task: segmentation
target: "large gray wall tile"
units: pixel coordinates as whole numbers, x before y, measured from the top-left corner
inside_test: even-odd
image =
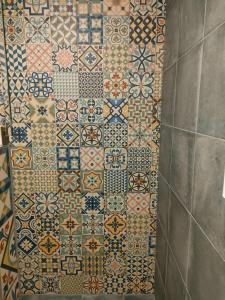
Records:
[[[197,109],[198,105],[200,84],[201,72],[202,45],[202,44],[200,44],[192,50],[189,54],[185,56],[178,62],[177,75],[177,81],[175,109],[174,122],[175,127],[186,129],[191,131],[195,131],[196,129]]]
[[[223,0],[207,0],[206,19],[205,32],[206,34],[217,26],[225,21],[225,13],[224,15],[225,7],[225,1]]]
[[[165,288],[162,281],[157,264],[156,263],[155,279],[155,300],[166,300]]]
[[[158,224],[157,229],[157,239],[156,252],[156,256],[158,264],[158,265],[161,275],[163,282],[165,285],[166,272],[166,268],[167,250],[167,243],[164,234],[160,225],[161,224]]]
[[[167,16],[166,33],[165,54],[164,67],[166,68],[171,65],[177,60],[178,54],[179,33],[179,0],[169,0],[167,4]]]
[[[225,38],[224,40],[225,32],[225,24],[222,27],[207,38],[204,43],[203,60],[202,70],[201,89],[200,95],[199,110],[198,131],[207,135],[210,135],[218,137],[225,138],[225,120],[224,116],[225,108],[225,90],[224,86],[225,78]]]
[[[169,187],[162,176],[160,174],[159,179],[159,190],[158,209],[158,217],[163,227],[165,232],[169,231],[168,230],[168,219],[169,211],[170,195],[170,191]]]
[[[173,130],[173,143],[171,169],[171,184],[178,195],[182,201],[187,207],[191,206],[192,189],[193,177],[194,150],[195,138],[194,134],[185,131],[179,130]]]
[[[214,299],[219,300],[225,300],[225,262],[221,258],[202,233],[197,224],[193,220],[192,225],[191,243],[190,252],[190,264],[189,277],[188,284],[189,290],[192,300],[210,300]]]
[[[162,125],[161,128],[161,138],[160,145],[161,143],[160,152],[160,163],[159,161],[160,170],[161,174],[165,177],[167,181],[170,181],[170,166],[171,158],[172,140],[172,135],[170,127],[167,127]]]
[[[161,122],[164,124],[173,125],[173,118],[174,110],[175,96],[176,68],[176,64],[164,72],[163,77],[162,99],[162,107]]]
[[[207,137],[199,136],[196,140],[196,154],[195,177],[194,197],[193,204],[193,212],[194,216],[215,246],[224,258],[225,260],[225,200],[222,196],[225,161],[225,141]]]
[[[188,256],[189,231],[190,227],[190,216],[188,212],[184,208],[174,194],[172,192],[171,197],[170,215],[169,224],[169,237],[170,245],[174,254],[183,278],[186,283]]]
[[[183,53],[194,45],[200,40],[202,39],[203,35],[204,24],[205,6],[205,0],[180,0],[181,3],[180,8],[180,32],[179,39],[180,37],[179,48],[179,54],[183,54]]]
[[[180,274],[178,270],[174,259],[171,252],[170,251],[168,255],[167,270],[167,280],[166,285],[167,299],[170,300],[185,300],[186,294],[186,289],[182,280]]]

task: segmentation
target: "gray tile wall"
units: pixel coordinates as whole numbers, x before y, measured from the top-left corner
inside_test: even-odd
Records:
[[[156,271],[156,300],[225,300],[225,200],[222,196],[223,180],[225,165],[225,0],[168,0],[167,13],[167,27],[165,53],[164,75],[162,97],[162,117],[160,159],[159,196],[158,215],[159,220],[158,231]]]

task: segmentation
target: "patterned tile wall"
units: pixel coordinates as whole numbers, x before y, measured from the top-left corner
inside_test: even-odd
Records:
[[[11,156],[13,183],[13,194],[16,210],[18,248],[21,294],[141,294],[154,293],[154,267],[155,261],[157,184],[160,112],[160,92],[165,22],[165,0],[91,0],[54,0],[24,1],[4,0],[4,19],[10,99],[11,125]]]
[[[12,300],[17,298],[19,292],[18,279],[18,270],[16,250],[15,218],[14,220],[13,212],[12,197],[10,188],[11,186],[11,182],[9,166],[9,154],[8,147],[1,147],[0,150],[0,300]],[[8,106],[9,100],[7,76],[6,57],[2,12],[2,1],[0,4],[0,126],[5,126],[9,125],[9,119],[6,112]]]

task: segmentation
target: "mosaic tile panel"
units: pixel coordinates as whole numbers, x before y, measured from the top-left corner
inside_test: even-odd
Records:
[[[21,294],[145,294],[154,293],[154,261],[156,237],[156,216],[160,113],[163,47],[165,27],[165,8],[160,1],[120,0],[87,0],[55,0],[26,1],[4,1],[4,17],[7,64],[1,58],[6,49],[0,44],[1,69],[8,68],[10,108],[7,93],[0,92],[0,124],[6,124],[11,119],[10,149],[13,185],[13,197],[16,212],[20,284]],[[9,195],[3,192],[1,199],[6,212]],[[7,78],[1,76],[2,87],[7,86]]]

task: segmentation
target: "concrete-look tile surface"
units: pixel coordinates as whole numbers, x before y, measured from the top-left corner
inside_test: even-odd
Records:
[[[184,281],[186,281],[187,266],[188,260],[188,252],[189,238],[190,220],[190,216],[179,201],[175,195],[171,192],[171,202],[169,224],[169,239],[172,250],[174,254]]]
[[[188,286],[191,297],[192,300],[210,300],[214,299],[219,300],[224,300],[225,294],[225,263],[218,254],[212,246],[207,239],[202,233],[198,225],[193,221],[192,224],[191,245],[190,250],[190,264]]]
[[[161,174],[165,177],[167,181],[170,181],[170,164],[171,158],[172,140],[172,132],[170,128],[163,126],[161,126],[161,139],[160,156],[160,160],[159,164],[160,166],[160,170]]]
[[[201,86],[200,95],[199,110],[198,125],[198,132],[208,135],[217,137],[221,138],[225,138],[225,121],[224,117],[225,107],[225,90],[223,82],[225,78],[225,38],[224,40],[225,32],[225,24],[210,35],[204,42],[203,58],[202,69]]]
[[[225,200],[222,195],[223,193],[223,185],[225,161],[225,141],[208,137],[199,136],[196,140],[195,175],[194,195],[193,206],[193,214],[198,223],[199,223],[220,254],[225,260]]]
[[[224,15],[225,7],[225,1],[223,0],[207,0],[206,17],[205,34],[207,34],[217,26],[225,21],[225,13]]]
[[[197,107],[198,107],[201,71],[202,47],[202,43],[189,52],[189,54],[185,56],[178,62],[176,84],[176,97],[174,119],[174,126],[177,127],[192,131],[196,131]]]
[[[205,1],[207,0],[180,0],[181,5],[180,6],[180,33],[179,50],[179,54],[183,54],[186,50],[190,48],[198,42],[203,36],[204,21],[205,9]]]
[[[168,231],[168,219],[169,213],[170,195],[170,190],[168,185],[165,181],[165,179],[161,176],[163,175],[159,175],[159,190],[158,209],[158,218],[160,221],[164,229],[165,233],[169,232]]]
[[[171,184],[178,195],[180,199],[186,206],[186,207],[190,207],[191,205],[193,174],[194,152],[195,138],[194,134],[184,131],[175,129],[173,132],[173,143],[171,169]]]

